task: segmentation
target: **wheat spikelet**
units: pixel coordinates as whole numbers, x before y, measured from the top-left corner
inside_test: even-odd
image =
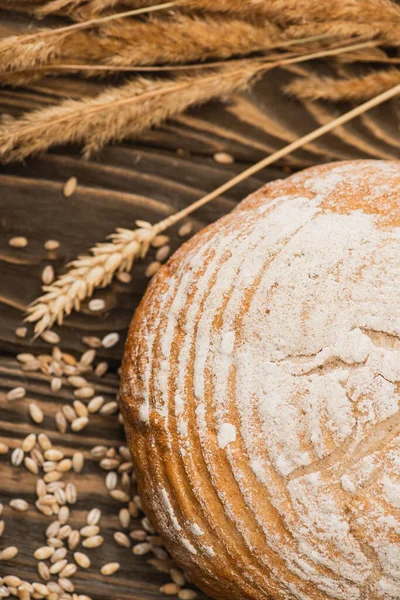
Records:
[[[279,29],[267,21],[263,26],[256,26],[237,19],[199,18],[179,15],[170,19],[152,19],[145,22],[137,21],[127,21],[106,23],[95,31],[75,31],[68,35],[51,36],[50,38],[24,41],[25,36],[9,38],[0,42],[0,65],[6,73],[16,70],[31,70],[36,66],[54,65],[67,62],[80,63],[83,56],[87,63],[102,64],[113,66],[146,65],[160,65],[203,61],[210,58],[229,58],[275,47],[281,38]],[[14,84],[14,79],[5,77],[2,82]],[[30,81],[28,72],[23,81]]]
[[[218,72],[181,77],[168,81],[138,78],[118,88],[112,88],[94,98],[88,98],[77,101],[67,100],[58,105],[29,113],[0,127],[0,158],[4,161],[22,159],[32,153],[43,151],[52,145],[73,142],[84,142],[86,156],[111,141],[119,140],[129,134],[134,135],[173,116],[182,112],[192,105],[203,103],[213,98],[226,96],[245,88],[259,70],[259,64],[256,62],[250,66],[222,69]]]
[[[343,101],[362,100],[374,97],[379,94],[397,84],[400,83],[400,69],[389,69],[371,73],[361,77],[352,77],[340,79],[312,76],[304,78],[298,78],[285,87],[286,91],[302,99],[313,100],[317,100],[321,99],[335,101]]]
[[[110,236],[111,240],[109,243],[100,243],[90,250],[91,254],[80,256],[70,264],[67,272],[49,286],[43,286],[44,295],[40,297],[27,309],[28,315],[25,320],[29,322],[35,322],[35,335],[39,336],[45,330],[50,327],[56,322],[61,325],[65,316],[70,314],[73,309],[79,311],[81,303],[92,295],[95,288],[104,287],[110,283],[115,273],[130,270],[134,261],[145,256],[156,233],[151,226],[149,228],[141,227],[135,230],[129,230],[120,228]]]
[[[320,0],[204,0],[178,0],[177,6],[213,12],[241,14],[248,16],[255,15],[262,15],[272,19],[278,24],[285,26],[296,23],[319,22],[327,22],[337,20],[347,20],[352,22],[365,23],[378,19],[387,21],[400,18],[400,7],[391,0],[341,0],[337,2],[322,2]]]

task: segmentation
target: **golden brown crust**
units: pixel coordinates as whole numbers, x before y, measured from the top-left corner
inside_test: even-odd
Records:
[[[356,161],[319,166],[267,185],[242,202],[232,213],[202,231],[182,246],[153,279],[133,319],[125,350],[121,388],[121,406],[145,510],[174,557],[189,573],[193,581],[215,598],[302,600],[352,599],[387,600],[400,596],[400,541],[400,501],[395,499],[400,487],[400,418],[399,413],[400,355],[400,163],[380,161]]]

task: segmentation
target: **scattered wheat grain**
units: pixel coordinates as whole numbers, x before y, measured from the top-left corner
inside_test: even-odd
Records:
[[[10,239],[9,240],[9,245],[14,248],[23,248],[27,246],[28,245],[28,241],[26,237],[21,236],[17,236]]]
[[[45,285],[49,285],[54,281],[55,277],[54,269],[52,265],[46,265],[43,270],[41,274],[41,279],[43,284]]]
[[[47,343],[52,344],[59,344],[60,342],[60,336],[55,332],[51,330],[46,330],[40,335],[41,339]]]
[[[78,566],[85,569],[89,568],[91,564],[91,562],[89,558],[86,554],[79,552],[75,552],[74,554],[74,558]]]
[[[94,548],[98,547],[103,543],[104,539],[103,537],[99,535],[95,535],[84,539],[82,542],[82,545],[87,548]]]
[[[20,386],[21,387],[16,387],[10,390],[6,395],[6,400],[8,401],[12,401],[24,398],[26,395],[26,389]]]
[[[39,406],[35,403],[31,402],[33,403],[30,403],[28,408],[30,417],[34,422],[38,424],[42,423],[44,418],[43,413]]]
[[[102,575],[105,576],[109,576],[115,573],[120,569],[120,564],[118,563],[114,562],[112,563],[108,563],[102,566],[100,570]]]
[[[88,306],[88,307],[91,312],[99,312],[104,310],[106,306],[105,301],[102,299],[93,299],[89,301]]]
[[[68,198],[72,196],[76,190],[78,182],[77,178],[75,177],[70,177],[66,182],[64,185],[63,190],[63,195]]]
[[[192,232],[193,228],[193,224],[190,222],[186,222],[188,223],[184,223],[179,229],[178,232],[178,236],[181,237],[185,237],[189,236]]]
[[[18,552],[18,548],[14,546],[11,546],[4,549],[0,552],[0,560],[2,560],[6,561],[11,560],[17,556]]]

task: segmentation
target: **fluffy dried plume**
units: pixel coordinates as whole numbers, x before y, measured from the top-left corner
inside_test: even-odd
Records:
[[[172,81],[138,78],[118,88],[112,88],[94,98],[88,98],[77,101],[67,100],[53,107],[37,110],[0,126],[0,157],[3,161],[20,160],[31,154],[45,150],[55,144],[77,142],[85,144],[85,152],[87,156],[101,148],[106,143],[119,140],[128,135],[134,135],[186,110],[190,106],[203,103],[214,98],[227,96],[247,87],[252,79],[260,70],[259,64],[255,63],[250,66],[221,69],[217,72],[178,77]]]
[[[91,249],[91,254],[81,256],[70,264],[68,270],[51,285],[42,287],[46,293],[35,301],[28,309],[28,315],[25,320],[35,323],[34,333],[37,337],[56,322],[61,325],[65,316],[69,315],[73,309],[79,311],[82,302],[93,294],[95,288],[104,287],[110,283],[115,273],[130,270],[134,261],[145,256],[156,233],[151,226],[147,227],[141,227],[135,230],[119,229],[110,236],[111,241],[107,243],[100,243]]]
[[[285,87],[287,92],[299,98],[309,100],[353,101],[371,98],[389,89],[400,82],[400,69],[392,69],[373,72],[362,77],[351,77],[340,79],[316,76],[298,78]]]

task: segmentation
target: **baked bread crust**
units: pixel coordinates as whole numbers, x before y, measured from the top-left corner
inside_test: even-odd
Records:
[[[239,204],[236,209],[186,242],[153,278],[132,322],[122,364],[121,407],[145,510],[173,556],[201,588],[215,598],[293,600],[392,600],[400,594],[400,163],[370,160],[334,163],[308,169],[283,180],[269,183]]]

